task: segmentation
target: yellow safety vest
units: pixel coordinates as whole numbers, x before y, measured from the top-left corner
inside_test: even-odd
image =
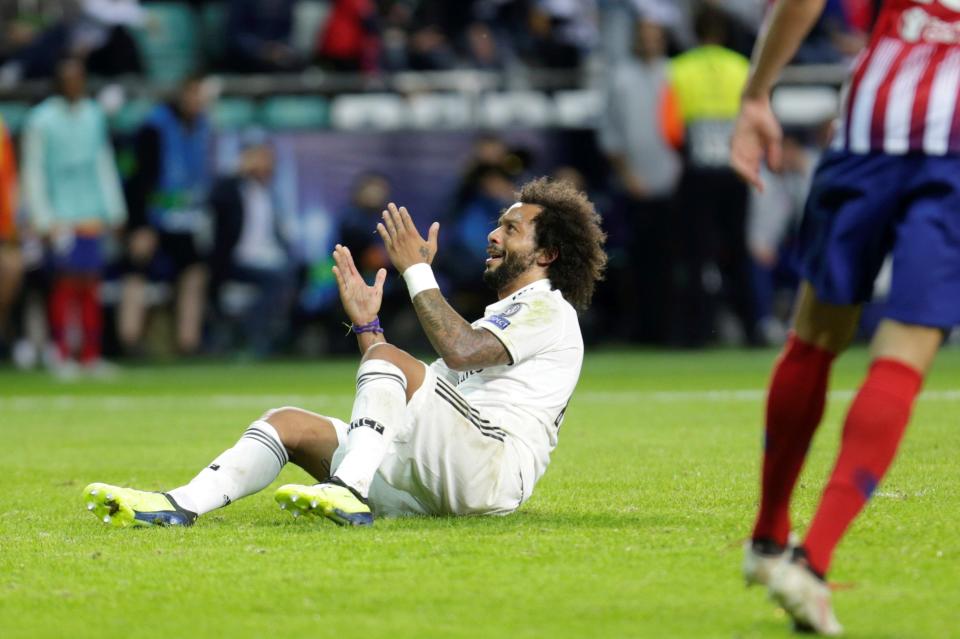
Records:
[[[686,130],[686,143],[687,155],[692,165],[705,168],[719,168],[728,166],[729,143],[733,122],[739,110],[741,96],[749,71],[749,61],[738,53],[717,45],[707,45],[690,50],[672,61],[670,69],[671,81]]]

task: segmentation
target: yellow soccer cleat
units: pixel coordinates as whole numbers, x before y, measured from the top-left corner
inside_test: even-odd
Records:
[[[143,491],[100,483],[92,483],[83,490],[83,499],[87,510],[104,523],[116,527],[145,526],[189,526],[198,518],[196,514],[183,509],[165,493]]]
[[[332,477],[326,481],[312,486],[291,484],[282,486],[275,492],[275,499],[282,509],[289,511],[296,518],[305,513],[323,516],[341,526],[372,526],[374,518],[366,499],[335,477]]]

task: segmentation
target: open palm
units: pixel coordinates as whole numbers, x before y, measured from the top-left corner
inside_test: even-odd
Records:
[[[386,276],[386,269],[378,269],[373,286],[367,285],[357,269],[351,254],[347,247],[337,244],[333,253],[335,264],[332,269],[337,281],[340,296],[344,309],[352,323],[357,326],[372,322],[376,317],[382,303],[383,287]]]

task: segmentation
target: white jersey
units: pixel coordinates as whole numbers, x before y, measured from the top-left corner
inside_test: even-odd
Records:
[[[528,447],[536,460],[536,480],[546,471],[550,454],[557,444],[558,431],[581,370],[584,348],[576,312],[558,290],[551,290],[550,280],[542,279],[487,307],[483,318],[473,323],[473,327],[490,331],[503,343],[511,358],[511,364],[458,373],[449,369],[440,359],[431,366],[439,376],[455,384],[459,392],[495,426],[501,428]]]

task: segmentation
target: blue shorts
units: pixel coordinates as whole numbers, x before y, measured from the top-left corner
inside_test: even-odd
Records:
[[[53,248],[52,263],[55,271],[79,274],[88,274],[93,275],[100,274],[104,266],[104,260],[102,250],[102,241],[100,236],[75,236],[62,244]]]
[[[813,180],[800,232],[799,247],[803,277],[811,283],[822,302],[841,305],[860,304],[871,300],[874,282],[887,254],[893,257],[893,274],[890,292],[882,310],[882,316],[910,324],[946,328],[960,324],[960,156],[889,155],[876,153],[863,155],[829,151],[822,157]]]

